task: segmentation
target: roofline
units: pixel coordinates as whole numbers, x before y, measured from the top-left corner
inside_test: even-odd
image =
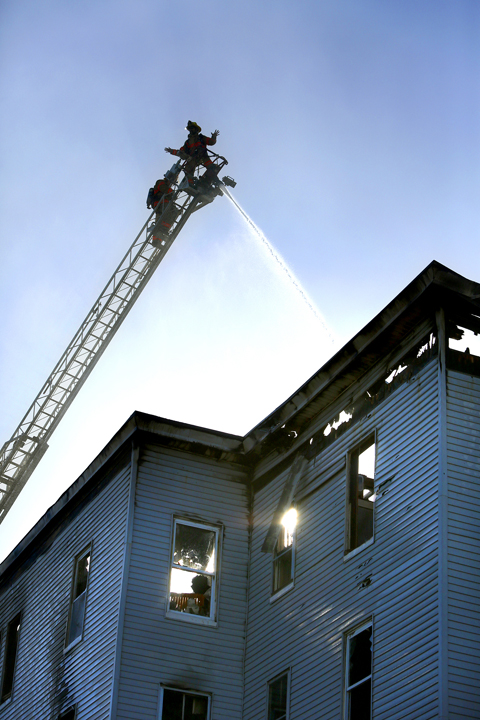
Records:
[[[432,262],[379,313],[296,391],[243,437],[135,411],[81,475],[47,511],[0,565],[0,581],[16,567],[21,565],[29,547],[42,537],[48,536],[51,531],[83,496],[83,493],[100,471],[105,470],[125,453],[127,441],[134,442],[135,435],[142,433],[154,442],[196,453],[204,452],[230,462],[239,462],[246,467],[256,462],[254,449],[261,450],[262,441],[277,430],[316,397],[332,382],[396,320],[430,288],[434,286],[459,294],[480,307],[480,284],[470,281],[436,261]]]
[[[43,515],[0,565],[0,585],[4,577],[14,572],[17,566],[21,566],[29,548],[35,543],[39,544],[43,537],[47,536],[81,498],[100,471],[105,470],[125,453],[128,443],[134,442],[139,433],[147,435],[153,442],[158,441],[169,444],[173,441],[181,444],[183,448],[191,446],[193,452],[203,448],[221,455],[230,460],[243,457],[243,437],[159,417],[139,411],[135,411],[84,471]]]
[[[300,387],[273,411],[246,434],[244,440],[245,451],[249,453],[267,436],[287,422],[348,367],[350,363],[374,341],[390,325],[431,287],[436,286],[462,294],[472,301],[480,301],[480,284],[467,279],[434,260],[382,310]],[[281,413],[282,409],[286,409],[290,403],[293,407],[291,412]]]

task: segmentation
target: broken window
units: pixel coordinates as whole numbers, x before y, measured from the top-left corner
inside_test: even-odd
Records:
[[[269,682],[268,687],[268,720],[286,720],[287,716],[289,681],[289,674],[288,672]]]
[[[210,699],[208,695],[202,695],[166,688],[164,688],[162,694],[162,703],[161,720],[208,720],[209,716],[209,711]]]
[[[281,523],[281,528],[274,551],[273,560],[273,594],[288,586],[293,582],[294,558],[294,546],[295,532],[297,521],[297,510],[292,506],[283,516]]]
[[[72,592],[68,626],[66,644],[67,647],[83,636],[87,592],[90,568],[90,548],[78,556],[75,563]]]
[[[1,702],[5,701],[11,697],[13,686],[17,655],[19,636],[21,624],[21,613],[19,613],[9,622],[6,635],[6,642],[3,669],[1,696]]]
[[[181,614],[191,619],[215,619],[217,568],[219,533],[218,528],[186,521],[175,520],[169,600],[169,611]]]
[[[375,468],[375,453],[376,447],[375,436],[371,435],[348,454],[347,471],[347,527],[346,552],[356,549],[373,538],[374,530],[374,514],[375,492],[374,488]]]
[[[371,720],[371,695],[372,673],[372,646],[373,640],[371,623],[359,628],[347,635],[346,642],[345,693],[345,720]]]

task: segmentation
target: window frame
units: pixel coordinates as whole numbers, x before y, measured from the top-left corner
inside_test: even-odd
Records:
[[[277,554],[277,549],[280,533],[278,537],[272,554],[272,574],[271,595],[270,600],[273,601],[281,597],[292,589],[295,584],[295,571],[296,551],[298,527],[298,520],[297,523],[292,534],[292,541],[291,545],[285,547],[281,552]],[[278,566],[277,561],[278,559],[287,554],[287,552],[291,552],[290,577],[290,581],[285,585],[275,590],[275,585],[276,571]],[[292,509],[296,509],[296,503],[292,503],[286,512]],[[280,532],[284,532],[283,525]]]
[[[66,710],[60,712],[58,716],[58,720],[67,720],[67,718],[72,718],[70,719],[75,720],[77,716],[77,705],[75,704],[66,709]],[[73,715],[71,714],[73,711]]]
[[[221,544],[223,533],[223,526],[216,524],[207,522],[188,519],[181,516],[174,516],[172,522],[170,561],[166,603],[166,617],[175,620],[214,627],[217,626],[219,588]],[[210,601],[210,616],[203,616],[170,609],[170,602],[172,575],[172,570],[179,568],[174,563],[175,541],[177,525],[183,525],[213,532],[215,533],[215,567],[213,573],[207,573],[203,571],[184,569],[184,572],[190,572],[194,574],[206,575],[212,578]]]
[[[373,719],[373,677],[374,655],[374,627],[373,618],[369,618],[353,628],[344,633],[344,643],[343,682],[343,720],[350,720],[350,697],[349,692],[369,680],[370,682],[370,718]],[[369,628],[371,629],[371,660],[370,675],[363,678],[359,681],[349,686],[349,654],[350,642],[352,638]]]
[[[290,667],[283,671],[284,672],[279,673],[269,680],[267,681],[266,698],[266,720],[270,720],[271,707],[270,706],[270,689],[271,685],[282,678],[286,676],[287,678],[286,705],[285,712],[285,716],[280,720],[289,720],[290,712],[290,702],[291,680],[291,669]]]
[[[77,646],[84,638],[86,612],[87,610],[88,596],[90,584],[90,580],[92,561],[92,542],[81,551],[77,553],[74,559],[70,594],[68,618],[65,639],[65,643],[64,652],[68,651]],[[72,612],[75,601],[83,595],[85,596],[83,613],[82,630],[81,634],[69,642],[69,638],[71,629],[72,616]],[[85,590],[76,597],[74,596],[77,579],[77,571],[81,560],[88,555],[89,557],[89,568],[86,587]]]
[[[163,683],[160,687],[160,698],[158,716],[158,720],[162,720],[163,711],[164,695],[165,690],[182,693],[184,695],[192,695],[198,697],[206,698],[208,703],[207,712],[207,716],[206,720],[210,720],[212,711],[212,697],[211,693],[175,687],[165,684],[164,686]]]
[[[23,612],[19,610],[7,624],[7,629],[5,633],[5,645],[3,654],[2,671],[0,691],[0,707],[8,702],[13,700],[13,696],[18,659],[20,638],[21,629],[23,624]],[[7,666],[9,643],[11,636],[11,629],[14,624],[19,626],[15,636],[15,648],[14,653],[13,668],[11,672],[10,688],[6,693],[4,689]],[[3,633],[0,633],[0,638],[3,639]]]
[[[375,493],[375,486],[377,459],[377,431],[375,428],[348,450],[346,460],[346,496],[345,519],[345,536],[344,559],[352,557],[360,552],[365,548],[373,544],[375,540],[375,500],[373,501],[372,514],[372,537],[360,544],[352,548],[352,519],[354,511],[355,512],[355,522],[358,514],[358,506],[355,501],[355,511],[353,510],[351,500],[354,482],[355,484],[355,492],[358,492],[358,458],[365,450],[373,444],[375,445],[375,464],[373,482],[374,480],[374,495]],[[355,496],[355,500],[358,501],[358,496]]]

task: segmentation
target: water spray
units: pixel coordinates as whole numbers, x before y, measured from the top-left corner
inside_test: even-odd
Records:
[[[322,326],[332,343],[336,342],[326,324],[319,314],[311,300],[310,300],[298,281],[289,269],[286,263],[277,252],[262,232],[234,198],[226,186],[234,187],[236,183],[227,181],[232,180],[224,176],[221,188],[222,192],[226,195],[261,241],[266,247],[269,253],[281,268],[302,298],[308,307]]]

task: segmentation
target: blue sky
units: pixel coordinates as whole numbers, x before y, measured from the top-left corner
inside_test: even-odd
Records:
[[[434,258],[474,281],[480,279],[478,240],[480,225],[480,6],[477,0],[365,0],[241,1],[81,0],[3,0],[0,10],[0,135],[0,224],[1,436],[7,441],[146,218],[145,198],[149,186],[172,164],[163,147],[182,145],[188,118],[199,123],[207,134],[219,128],[218,151],[229,159],[228,173],[236,179],[235,197],[277,249],[325,319],[334,344],[224,197],[192,217],[55,433],[50,448],[0,530],[0,542],[5,553],[88,464],[135,409],[235,433],[245,433],[292,393],[342,344],[355,334]]]

